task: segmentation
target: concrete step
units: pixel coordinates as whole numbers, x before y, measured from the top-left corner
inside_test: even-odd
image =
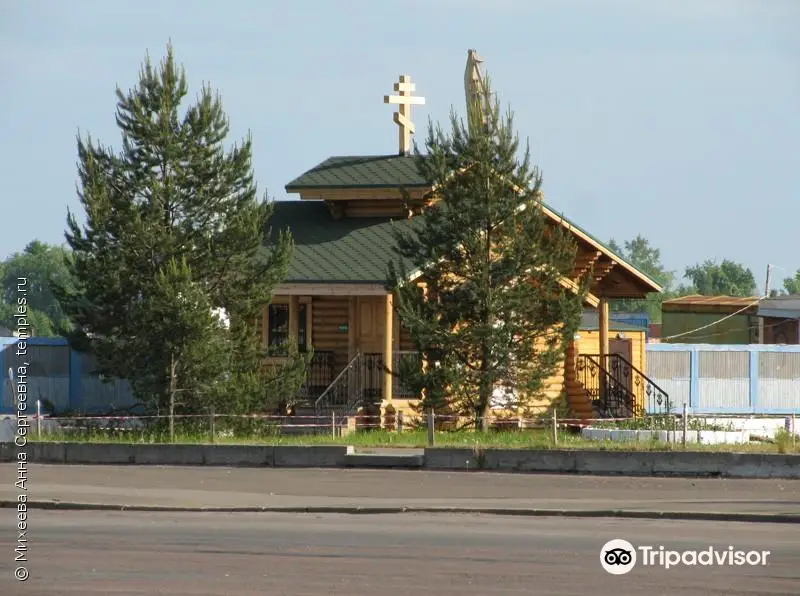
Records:
[[[394,468],[417,469],[422,468],[424,463],[424,454],[374,453],[348,453],[345,457],[345,466],[357,468]]]

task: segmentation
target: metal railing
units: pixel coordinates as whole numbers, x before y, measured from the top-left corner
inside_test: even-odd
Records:
[[[669,413],[671,406],[668,394],[650,379],[619,354],[608,354],[603,357],[597,354],[580,354],[576,360],[576,372],[580,381],[592,400],[593,404],[602,415],[613,417],[631,417]]]
[[[325,390],[319,396],[314,403],[314,407],[318,416],[324,415],[334,411],[339,411],[343,413],[348,413],[357,407],[363,398],[362,394],[361,355],[359,351],[356,354]]]
[[[334,352],[330,351],[315,351],[307,371],[306,379],[301,389],[300,394],[303,399],[316,400],[332,384],[334,377]]]
[[[634,394],[644,396],[644,413],[651,414],[661,414],[670,413],[672,406],[668,394],[656,383],[621,355],[617,354],[608,354],[607,359],[607,369],[613,378],[617,379],[627,387],[631,389]]]
[[[642,408],[638,408],[635,394],[631,391],[621,382],[613,377],[601,363],[600,355],[580,354],[576,360],[576,372],[579,380],[588,394],[596,411],[603,417],[626,418],[644,414]]]

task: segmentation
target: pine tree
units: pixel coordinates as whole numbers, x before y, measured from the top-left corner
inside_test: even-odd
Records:
[[[75,325],[72,336],[75,346],[96,353],[101,374],[130,380],[137,396],[153,410],[192,411],[219,400],[220,411],[268,405],[265,395],[237,395],[235,399],[219,399],[221,393],[258,386],[261,393],[274,374],[263,368],[263,353],[250,323],[271,298],[272,287],[285,277],[293,243],[287,231],[267,250],[264,245],[273,204],[258,198],[251,167],[252,141],[248,138],[226,151],[225,142],[230,127],[219,96],[205,85],[194,104],[181,108],[188,92],[185,71],[177,66],[170,46],[158,69],[147,58],[140,72],[138,85],[126,93],[118,88],[116,121],[122,136],[122,149],[118,153],[89,139],[78,138],[79,196],[87,218],[83,229],[70,212],[66,239],[72,250],[70,273],[74,288],[55,288],[62,306]],[[210,309],[224,309],[230,316],[230,330],[222,328]],[[287,368],[287,376],[305,369],[305,359],[298,357]]]
[[[401,363],[399,374],[404,385],[424,395],[421,406],[470,418],[476,427],[487,431],[493,400],[509,408],[527,408],[541,393],[544,381],[563,363],[566,344],[578,329],[588,278],[579,284],[577,293],[564,287],[563,276],[572,277],[577,247],[563,227],[550,225],[541,208],[541,175],[536,167],[531,167],[529,150],[518,160],[519,141],[513,130],[513,116],[500,117],[499,103],[492,101],[485,110],[477,102],[468,108],[467,126],[452,113],[450,135],[431,124],[425,146],[426,154],[416,153],[418,167],[435,190],[437,201],[410,230],[396,231],[399,268],[390,263],[390,283],[397,288],[399,317],[410,333],[427,366],[407,361]],[[409,267],[420,273],[414,282],[406,283]]]

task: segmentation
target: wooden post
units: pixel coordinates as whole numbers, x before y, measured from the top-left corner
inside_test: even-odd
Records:
[[[41,440],[41,401],[37,399],[36,403],[37,415],[36,413],[37,427],[37,440]]]
[[[392,293],[388,293],[385,298],[384,348],[383,353],[385,367],[383,383],[383,403],[392,401],[393,385],[393,380],[392,369],[394,368],[393,357],[393,323],[394,319],[393,298]]]
[[[552,418],[552,426],[553,444],[555,447],[558,443],[557,420],[557,413],[555,409],[553,409]]]
[[[607,356],[609,352],[609,307],[607,298],[601,296],[598,308],[599,314],[599,358],[601,367],[608,372],[608,368]],[[599,386],[601,403],[604,403],[606,390],[606,381],[605,376],[601,370],[599,376]]]
[[[404,427],[404,418],[403,411],[398,411],[396,415],[396,430],[398,434],[402,434]]]
[[[290,297],[289,310],[289,337],[291,342],[296,343],[298,342],[299,336],[298,332],[299,330],[298,326],[299,320],[299,296],[293,295]]]
[[[428,413],[427,420],[428,442],[429,447],[433,447],[435,443],[435,415],[433,409],[430,409]]]
[[[210,441],[213,445],[215,442],[215,410],[213,406],[211,406],[210,413]]]
[[[357,348],[357,328],[358,306],[358,298],[354,296],[349,297],[348,320],[348,362],[354,358]]]
[[[335,412],[334,410],[331,414],[331,418],[332,436],[335,440],[336,436],[336,417]]]
[[[688,422],[688,408],[686,403],[684,401],[683,406],[683,414],[682,423],[683,429],[682,444],[685,449],[687,440]]]

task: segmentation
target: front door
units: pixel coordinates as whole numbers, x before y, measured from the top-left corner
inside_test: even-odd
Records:
[[[385,309],[385,300],[381,297],[361,297],[358,301],[358,319],[357,348],[361,354],[361,381],[364,398],[368,400],[380,401],[382,394],[384,370],[383,365]]]
[[[358,313],[359,320],[358,331],[357,348],[362,354],[383,352],[384,304],[383,300],[372,298],[359,298]]]
[[[613,338],[609,340],[609,353],[612,355],[620,355],[625,361],[612,357],[610,360],[610,373],[617,383],[629,392],[633,394],[633,372],[631,368],[633,357],[632,340],[628,338]]]

